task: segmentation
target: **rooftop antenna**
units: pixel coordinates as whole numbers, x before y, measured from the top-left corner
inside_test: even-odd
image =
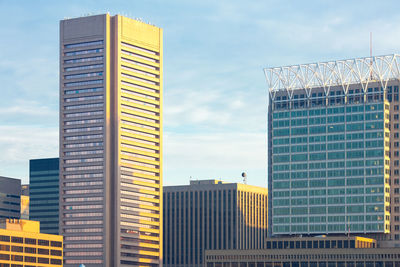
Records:
[[[241,172],[243,173],[241,174],[243,178],[243,183],[246,184],[247,184],[247,174],[245,172]]]

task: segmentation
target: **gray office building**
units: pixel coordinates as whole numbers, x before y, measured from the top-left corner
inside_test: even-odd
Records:
[[[163,219],[164,231],[164,267],[202,267],[205,250],[247,249],[263,249],[267,235],[267,205],[268,197],[266,188],[236,183],[226,183],[216,180],[190,181],[190,185],[174,186],[166,186],[163,193],[164,203]]]
[[[30,195],[29,204],[29,214],[30,220],[40,221],[40,233],[54,234],[58,235],[59,229],[59,158],[47,158],[45,159],[36,159],[30,160],[30,180],[29,197]]]
[[[21,191],[21,180],[12,178],[4,177],[0,177],[0,218],[13,218],[20,219],[20,213],[21,197],[20,199]]]

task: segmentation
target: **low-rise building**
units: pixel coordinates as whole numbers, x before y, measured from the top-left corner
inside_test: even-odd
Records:
[[[40,233],[40,222],[18,219],[2,219],[0,222],[0,266],[3,267],[17,266],[32,267],[37,266],[41,267],[54,266],[62,266],[63,258],[63,237],[58,235],[53,235]]]
[[[400,249],[392,247],[389,248],[379,247],[377,241],[373,239],[355,236],[337,236],[331,237],[321,236],[319,237],[298,237],[272,238],[266,239],[266,249],[256,250],[207,250],[205,253],[205,266],[208,267],[400,267]]]

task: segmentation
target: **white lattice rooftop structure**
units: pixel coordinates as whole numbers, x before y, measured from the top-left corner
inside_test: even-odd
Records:
[[[389,80],[400,80],[400,55],[396,54],[371,57],[367,57],[341,60],[277,67],[264,69],[270,96],[274,101],[276,92],[286,89],[289,99],[291,99],[295,90],[302,89],[306,91],[307,97],[310,97],[314,88],[322,88],[327,96],[331,87],[341,86],[345,95],[347,95],[348,89],[351,84],[360,84],[365,93],[370,83],[380,83],[381,87],[385,90]]]

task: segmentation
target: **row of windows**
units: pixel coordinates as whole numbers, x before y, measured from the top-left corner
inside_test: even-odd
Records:
[[[313,205],[330,204],[346,204],[369,203],[383,203],[384,199],[383,195],[379,195],[375,196],[359,196],[337,197],[332,197],[310,198],[303,198],[281,199],[276,198],[272,201],[274,206],[290,206],[288,205],[295,206]]]
[[[11,251],[9,245],[1,245],[0,247],[0,251],[5,251],[18,252],[23,253],[23,252],[32,254],[49,255],[58,256],[62,256],[62,251],[60,250],[52,250],[40,248],[30,247],[15,246],[11,246]]]
[[[80,179],[95,178],[99,178],[103,177],[103,174],[101,173],[89,173],[87,174],[81,174],[65,175],[64,178],[67,179]]]
[[[80,97],[70,98],[66,98],[65,97],[64,102],[68,103],[70,102],[87,101],[91,101],[96,100],[103,99],[103,95],[98,95],[94,96],[90,96]]]
[[[385,160],[381,159],[375,159],[373,160],[366,160],[344,161],[336,161],[322,162],[312,163],[306,164],[308,163],[290,164],[285,164],[275,165],[273,166],[273,170],[274,172],[278,171],[301,170],[323,169],[330,168],[339,168],[350,167],[377,166],[383,166]],[[386,159],[385,162],[386,164],[390,164],[389,163]]]
[[[67,144],[63,146],[66,148],[75,148],[90,147],[94,147],[103,146],[103,142],[91,142],[89,143],[83,143],[71,144]]]
[[[102,201],[103,199],[103,197],[83,197],[79,198],[75,197],[69,198],[70,197],[65,197],[64,200],[64,202],[79,202],[96,201]],[[79,224],[81,223],[76,223]],[[99,222],[101,222],[100,220]],[[83,222],[82,224],[84,224]]]
[[[0,235],[0,241],[5,242],[19,243],[24,244],[22,243],[28,244],[44,246],[61,247],[62,247],[62,242],[54,241],[50,241],[41,239],[37,239],[18,237],[12,236]]]
[[[122,46],[123,46],[136,50],[143,52],[148,53],[152,55],[158,55],[159,53],[155,51],[141,47],[136,46],[128,43],[122,42],[121,41]]]
[[[354,169],[340,170],[316,171],[312,171],[308,172],[306,171],[300,172],[302,171],[297,171],[278,173],[273,173],[273,179],[274,181],[278,180],[301,179],[314,178],[318,178],[347,177],[347,185],[351,186],[358,185],[364,185],[364,176],[380,175],[384,174],[383,168],[375,168],[373,169]],[[357,178],[351,179],[348,177],[353,177],[356,176],[363,176],[362,178]],[[315,181],[310,181],[310,185],[313,184],[320,184]],[[366,177],[367,181],[369,182],[370,177]],[[328,185],[329,182],[334,180],[328,180]]]
[[[142,67],[151,69],[152,70],[159,70],[159,68],[148,64],[145,64],[141,62],[137,61],[122,57],[121,59],[123,63],[124,62],[128,63]]]
[[[337,150],[352,149],[350,150],[357,149],[364,149],[364,141],[353,141],[349,142],[344,142],[332,143],[324,144],[326,143],[312,145],[306,146],[308,145],[301,145],[283,146],[273,147],[273,153],[276,154],[289,153],[289,148],[292,153],[304,152],[311,151],[309,152],[332,150]],[[365,142],[365,148],[383,147],[385,141],[381,140],[370,140]]]
[[[159,75],[158,75],[144,71],[136,69],[123,65],[122,66],[121,68],[125,70],[140,74],[154,78],[159,78]]]
[[[95,49],[92,49],[76,51],[66,52],[65,51],[64,56],[70,56],[83,55],[95,53],[100,53],[104,51],[103,48],[99,48]]]
[[[383,120],[383,113],[381,112],[379,113],[366,113],[364,117],[364,113],[344,116],[344,115],[333,116],[323,117],[310,117],[309,119],[305,118],[300,119],[284,120],[273,120],[273,128],[279,128],[292,126],[313,125],[317,125],[329,123],[352,122],[376,120]]]
[[[65,79],[72,79],[83,78],[94,77],[103,76],[103,72],[93,72],[89,73],[83,73],[67,75],[64,76]]]
[[[62,265],[62,260],[58,259],[54,259],[42,258],[40,257],[38,258],[30,256],[15,255],[1,254],[0,255],[0,260],[7,260],[23,262],[36,263],[36,262],[46,264],[52,263],[50,264],[55,265]],[[24,265],[21,265],[11,264],[11,267],[21,267]],[[4,266],[3,264],[0,265]],[[29,266],[27,265],[26,265],[24,266]]]
[[[273,194],[274,198],[283,197],[288,198],[291,194],[292,198],[293,196],[297,197],[306,196],[314,196],[337,195],[356,195],[365,194],[376,194],[380,194],[386,191],[384,189],[383,187],[365,187],[365,192],[363,187],[360,188],[349,188],[343,189],[345,188],[327,189],[329,190],[324,189],[302,190],[281,191],[277,191],[273,192]]]
[[[303,154],[281,155],[273,155],[273,163],[281,163],[285,162],[286,163],[290,161],[306,161],[310,160],[311,161],[326,160],[326,159],[330,160],[334,160],[348,158],[362,158],[364,157],[369,158],[373,157],[375,158],[384,156],[384,149],[370,149],[372,150],[349,151],[345,152],[341,151],[335,152],[327,152],[317,153]]]
[[[323,214],[327,214],[362,213],[384,213],[384,205],[355,205],[353,206],[331,206],[309,207],[297,207],[287,208],[289,207],[281,208],[273,208],[273,214],[276,216],[290,215]]]
[[[317,224],[313,225],[291,225],[293,226],[285,225],[277,225],[273,226],[273,231],[278,234],[279,232],[284,233],[296,232],[300,233],[309,232],[326,233],[326,231],[333,232],[343,232],[348,230],[344,224]],[[362,224],[350,224],[350,230],[353,232],[365,232],[363,231],[370,232],[383,231],[385,227],[384,223]],[[388,225],[385,226],[388,228]]]
[[[156,82],[146,79],[134,76],[124,73],[122,73],[121,76],[126,78],[130,78],[129,79],[138,81],[152,85],[160,85],[158,84],[160,83]]]
[[[64,86],[67,87],[84,86],[89,85],[93,85],[102,84],[103,82],[102,78],[101,80],[94,80],[86,81],[72,82],[64,83]]]
[[[103,154],[104,151],[102,150],[89,150],[85,151],[73,151],[65,152],[63,153],[67,156],[71,156],[86,155]]]
[[[101,157],[97,157],[99,158],[90,158],[74,159],[64,160],[65,165],[66,164],[81,163],[98,162],[103,161],[103,158]]]
[[[87,194],[102,193],[103,191],[103,189],[88,189],[84,190],[66,190],[65,189],[64,194]]]
[[[63,238],[67,241],[76,241],[93,240],[102,240],[103,238],[103,236],[99,235],[101,236],[67,236]]]
[[[66,90],[63,92],[67,95],[72,94],[81,94],[85,93],[102,92],[103,90],[103,88],[101,87],[97,87],[95,88],[89,88],[73,90]]]
[[[342,141],[347,139],[348,140],[371,139],[381,139],[384,135],[383,130],[378,132],[371,132],[361,133],[356,133],[340,134],[317,136],[302,137],[282,138],[273,138],[273,145],[284,145],[291,144],[310,143],[329,142]],[[386,132],[385,135],[386,137]]]
[[[103,56],[97,56],[95,57],[91,57],[79,58],[64,60],[65,65],[66,64],[81,63],[95,61],[101,61],[103,60]]]
[[[94,127],[90,127],[76,128],[64,129],[65,133],[72,133],[83,132],[98,131],[102,131],[103,129],[103,127],[101,126],[98,126]]]
[[[155,93],[158,94],[159,92],[159,90],[144,86],[140,85],[125,81],[121,81],[121,83],[125,88],[126,89],[130,87],[141,90],[151,93]]]
[[[273,129],[273,136],[275,137],[280,136],[297,135],[320,134],[340,132],[344,132],[345,130],[348,132],[354,131],[358,131],[384,129],[384,125],[383,122],[366,122],[368,123],[348,124],[340,124],[323,126],[307,127],[295,128]]]
[[[123,49],[122,51],[121,49],[121,53],[127,55],[141,59],[147,61],[151,64],[152,63],[159,63],[159,61],[155,59],[148,57],[135,53],[128,51]]]
[[[65,48],[72,48],[83,47],[90,46],[101,45],[103,44],[103,40],[97,40],[99,41],[94,41],[86,42],[76,43],[64,45]]]
[[[365,184],[366,185],[375,185],[384,184],[384,177],[369,177],[371,178],[366,178],[364,183],[364,178],[358,181],[352,181],[355,179],[329,179],[313,180],[287,181],[274,182],[273,185],[274,189],[283,189],[306,188],[311,187],[309,188],[317,187],[336,186],[341,187],[346,185],[349,186],[357,186]]]
[[[290,217],[275,217],[273,218],[273,222],[277,224],[290,224],[288,223],[296,224],[300,224],[298,223],[304,224],[310,222],[310,223],[333,222],[350,222],[379,221],[383,221],[383,215],[350,215],[342,216],[338,215],[328,216],[323,215],[325,216],[295,216],[288,218]]]
[[[105,121],[102,119],[89,119],[87,120],[81,120],[71,121],[67,121],[66,120],[65,125],[75,125],[84,124],[97,123],[101,123]]]
[[[96,139],[103,138],[103,135],[101,134],[98,134],[94,135],[88,135],[72,136],[67,137],[63,138],[67,141],[82,140],[92,139]]]
[[[83,204],[85,205],[64,206],[64,209],[67,210],[72,210],[89,209],[102,209],[103,207],[103,205],[89,205]],[[80,231],[83,231],[83,229],[80,229]]]
[[[73,113],[68,113],[64,115],[66,119],[67,118],[81,117],[90,116],[98,116],[103,115],[103,111],[91,111],[87,112],[83,112]]]
[[[306,249],[335,248],[356,248],[356,242],[355,240],[316,240],[312,241],[266,241],[267,249]],[[357,242],[361,242],[366,243],[358,245],[361,247],[373,247],[376,245],[373,243],[365,242],[361,241],[357,241]]]
[[[103,213],[101,212],[86,212],[82,213],[66,213],[64,214],[64,218],[72,218],[89,217],[99,217],[103,216]]]
[[[99,68],[103,68],[105,66],[102,64],[96,64],[92,65],[87,65],[72,67],[67,67],[63,70],[67,71],[71,71],[86,70]]]
[[[102,165],[98,166],[87,166],[71,167],[65,167],[64,170],[67,171],[80,171],[87,170],[85,171],[90,170],[103,170],[104,166]]]
[[[318,116],[328,114],[339,114],[348,113],[367,112],[375,111],[380,110],[384,110],[384,105],[382,103],[378,104],[354,105],[351,105],[344,107],[327,108],[321,109],[307,109],[295,111],[273,112],[273,119],[279,119],[299,117]]]

